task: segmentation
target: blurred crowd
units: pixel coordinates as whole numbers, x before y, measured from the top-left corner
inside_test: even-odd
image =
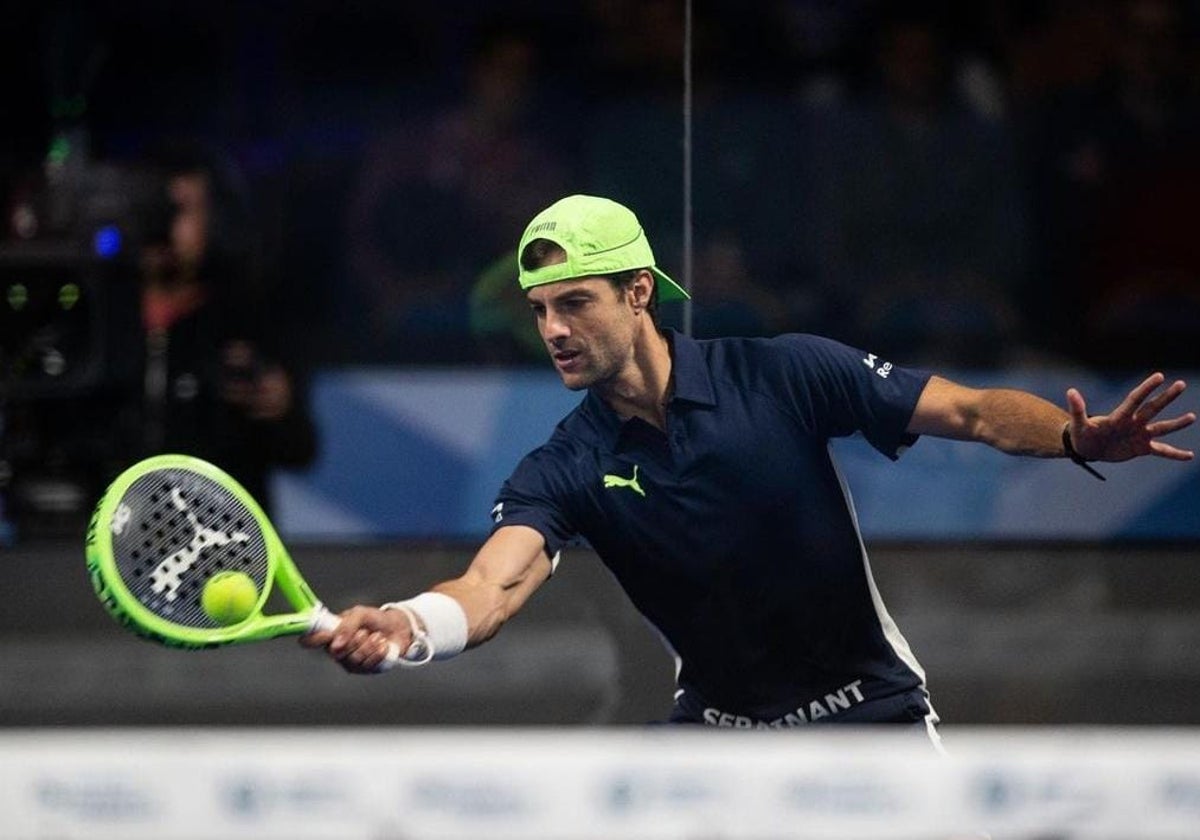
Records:
[[[697,336],[817,331],[908,363],[962,368],[1022,364],[1074,364],[1120,368],[1200,366],[1200,238],[1193,232],[1193,207],[1200,192],[1200,6],[1195,0],[891,3],[878,0],[693,0],[690,23],[684,0],[411,4],[69,2],[62,0],[16,14],[42,34],[4,60],[44,78],[10,97],[23,121],[0,158],[6,189],[14,191],[66,120],[83,124],[94,159],[137,159],[163,135],[199,136],[229,154],[255,195],[273,305],[266,328],[302,325],[293,350],[308,364],[538,364],[544,356],[514,282],[514,246],[529,216],[567,192],[599,193],[627,203],[639,214],[664,268],[682,277],[688,238]],[[684,66],[690,66],[690,99],[684,99]],[[685,189],[693,212],[685,232]],[[685,184],[685,147],[694,166]]]

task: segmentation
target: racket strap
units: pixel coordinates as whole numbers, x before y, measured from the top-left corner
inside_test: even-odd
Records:
[[[394,663],[401,667],[418,667],[426,664],[432,660],[435,651],[426,631],[422,627],[420,621],[411,609],[400,602],[392,602],[381,605],[381,610],[396,611],[403,613],[407,619],[410,627],[411,641],[406,649]]]
[[[436,592],[426,592],[408,600],[383,604],[380,609],[400,611],[408,618],[412,635],[412,641],[397,663],[403,666],[417,666],[426,664],[431,661],[448,659],[465,650],[468,637],[468,621],[465,613],[455,598]]]

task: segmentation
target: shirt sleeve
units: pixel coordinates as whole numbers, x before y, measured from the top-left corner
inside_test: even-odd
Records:
[[[864,352],[830,339],[809,335],[789,335],[780,338],[787,350],[792,373],[790,384],[797,409],[815,431],[827,437],[839,437],[861,432],[874,448],[894,460],[919,437],[906,431],[918,400],[930,377],[930,372],[897,366],[873,353]]]
[[[572,490],[571,471],[563,456],[547,445],[525,456],[501,487],[491,514],[493,522],[492,533],[505,526],[524,525],[537,530],[545,540],[547,554],[552,557],[579,536],[567,513]]]

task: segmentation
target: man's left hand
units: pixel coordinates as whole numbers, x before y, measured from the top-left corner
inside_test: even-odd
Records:
[[[1163,442],[1159,438],[1187,427],[1195,421],[1196,415],[1190,412],[1165,420],[1154,419],[1186,389],[1186,383],[1179,379],[1163,390],[1157,391],[1166,379],[1162,373],[1154,373],[1139,385],[1109,414],[1088,417],[1084,396],[1075,388],[1068,389],[1066,396],[1071,418],[1069,424],[1070,438],[1075,451],[1087,461],[1121,462],[1147,454],[1180,461],[1192,460],[1194,453]]]

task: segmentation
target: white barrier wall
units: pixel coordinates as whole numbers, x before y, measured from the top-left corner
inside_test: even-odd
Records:
[[[139,730],[11,731],[0,735],[0,836],[7,840],[269,838],[398,838],[845,838],[849,840],[990,837],[995,840],[1143,840],[1192,840],[1200,835],[1200,730],[964,730],[945,733],[949,757],[940,757],[922,735],[870,732],[767,733],[646,728],[637,730]]]

